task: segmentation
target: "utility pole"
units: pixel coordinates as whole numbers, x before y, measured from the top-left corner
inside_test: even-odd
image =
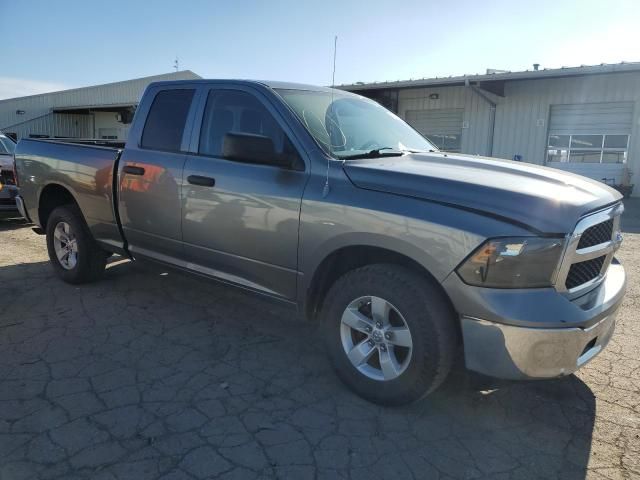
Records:
[[[177,73],[179,70],[179,58],[176,56],[173,67]]]

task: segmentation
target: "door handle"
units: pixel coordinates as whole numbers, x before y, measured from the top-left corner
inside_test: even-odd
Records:
[[[186,178],[189,184],[203,186],[207,187],[211,187],[215,186],[215,179],[210,177],[195,175],[191,175]]]
[[[137,175],[141,176],[145,174],[145,169],[141,167],[127,165],[123,167],[123,172],[132,175]]]

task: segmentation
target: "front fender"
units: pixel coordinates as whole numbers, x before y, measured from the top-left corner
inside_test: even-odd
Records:
[[[324,260],[334,253],[344,248],[357,246],[366,247],[374,247],[388,250],[412,259],[433,274],[438,281],[443,280],[453,267],[449,268],[448,262],[438,261],[437,255],[433,255],[437,251],[442,250],[443,245],[434,243],[429,250],[423,249],[406,239],[382,234],[363,231],[354,231],[340,234],[334,237],[328,238],[325,242],[318,246],[315,252],[308,257],[304,277],[312,277]],[[312,273],[309,276],[306,272]]]
[[[302,202],[298,259],[299,270],[301,274],[298,291],[299,300],[303,302],[316,271],[325,259],[334,252],[346,247],[361,246],[378,247],[407,257],[416,262],[429,272],[437,281],[442,282],[467,255],[488,237],[516,235],[525,233],[520,227],[472,212],[454,207],[399,195],[356,188],[349,181],[341,182],[336,179],[332,185],[330,195],[326,197],[314,188],[319,182],[311,181]]]

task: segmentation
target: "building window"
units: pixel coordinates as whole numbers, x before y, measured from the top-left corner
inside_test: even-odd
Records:
[[[425,137],[432,143],[437,146],[439,150],[450,152],[461,152],[461,134],[425,134]]]
[[[547,149],[547,162],[598,163],[626,163],[629,141],[629,135],[623,135],[615,134],[611,135],[585,134],[564,135],[550,134]]]
[[[118,138],[118,129],[116,128],[101,128],[99,129],[98,138],[100,139],[113,140],[117,140]]]

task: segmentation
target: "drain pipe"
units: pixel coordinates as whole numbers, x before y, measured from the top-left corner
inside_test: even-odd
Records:
[[[472,85],[467,78],[465,81],[465,86],[468,87],[485,101],[489,104],[490,110],[490,127],[488,135],[488,143],[489,149],[488,156],[493,156],[495,123],[496,103],[480,89],[477,85]]]

